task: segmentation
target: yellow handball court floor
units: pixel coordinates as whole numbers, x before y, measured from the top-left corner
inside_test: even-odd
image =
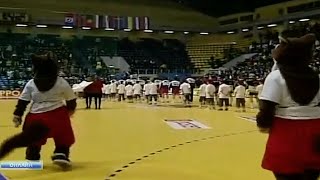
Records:
[[[6,176],[11,180],[124,180],[269,180],[274,178],[270,172],[263,170],[260,166],[267,136],[258,132],[255,123],[251,120],[257,111],[249,108],[247,113],[237,113],[233,107],[228,112],[205,109],[200,109],[195,102],[195,107],[189,108],[184,108],[176,106],[149,106],[143,103],[109,102],[104,101],[102,110],[86,110],[84,100],[78,100],[78,110],[72,120],[77,142],[72,146],[71,157],[73,164],[72,170],[64,172],[56,168],[51,162],[50,157],[54,148],[53,141],[49,140],[47,145],[43,147],[42,156],[44,163],[44,170],[0,170]],[[11,120],[16,100],[0,100],[0,141],[21,130],[13,127]],[[183,129],[175,129],[182,120],[193,120],[208,127],[201,128],[188,125]],[[24,149],[18,149],[4,160],[24,160]],[[174,126],[169,126],[170,122]]]

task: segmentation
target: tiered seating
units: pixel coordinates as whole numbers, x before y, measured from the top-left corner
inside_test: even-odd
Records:
[[[77,37],[74,41],[74,47],[80,52],[83,59],[83,62],[88,62],[90,67],[95,71],[99,71],[100,76],[104,73],[101,71],[106,71],[107,68],[100,57],[103,56],[113,56],[117,54],[117,38],[101,37],[86,36],[81,39],[77,39]]]
[[[72,55],[71,49],[70,42],[64,41],[57,36],[47,35],[39,35],[35,37],[32,37],[28,34],[17,34],[5,33],[0,35],[0,76],[0,89],[9,89],[22,88],[28,79],[29,80],[32,76],[32,65],[30,59],[30,55],[33,53],[40,53],[46,51],[53,51],[58,57],[62,72],[63,75],[70,75],[73,73],[69,71],[73,69],[74,63],[75,62],[71,61]]]
[[[187,47],[188,53],[191,59],[191,61],[194,65],[195,68],[203,69],[204,68],[210,68],[211,66],[210,64],[212,60],[211,61],[212,58],[217,59],[224,59],[225,57],[225,52],[229,50],[234,45],[229,43],[227,44],[191,44],[187,45]]]
[[[237,66],[219,75],[223,78],[230,78],[235,80],[239,78],[248,79],[265,78],[271,70],[273,65],[273,61],[271,55],[272,49],[274,49],[275,45],[279,43],[278,38],[279,32],[274,32],[269,31],[263,36],[261,36],[260,42],[265,42],[261,44],[259,43],[252,43],[253,50],[259,54],[251,59],[249,59],[244,62],[237,64]],[[307,26],[306,24],[302,26],[294,26],[287,30],[281,33],[283,37],[296,37],[304,35],[311,32],[316,34],[318,40],[320,37],[319,30],[320,28],[319,23],[311,26]],[[319,40],[316,44],[316,48],[313,59],[315,60],[310,63],[310,65],[313,69],[319,73],[320,73],[320,45]]]
[[[101,56],[121,56],[125,58],[131,67],[133,73],[137,70],[156,70],[161,69],[165,70],[182,69],[184,70],[192,68],[188,55],[185,49],[185,45],[179,41],[174,39],[170,39],[158,40],[146,38],[135,42],[128,39],[124,39],[120,41],[116,38],[100,37],[92,37],[86,36],[82,38],[73,37],[73,39],[66,40],[57,35],[49,35],[41,34],[34,37],[27,34],[9,34],[0,34],[0,89],[22,88],[26,81],[32,77],[32,65],[30,59],[31,53],[39,53],[47,51],[53,51],[58,57],[61,69],[61,75],[68,77],[74,80],[74,75],[80,75],[78,72],[83,72],[81,75],[97,74],[106,77],[108,69],[102,60]]]
[[[24,85],[27,80],[31,77],[31,65],[30,61],[26,58],[27,54],[30,50],[30,47],[28,46],[27,39],[28,34],[12,34],[4,33],[0,35],[0,54],[1,52],[0,59],[0,85],[1,89],[11,89],[18,88]]]
[[[126,38],[119,41],[118,51],[118,55],[124,57],[131,66],[133,72],[139,69],[157,69],[161,68],[168,69],[179,69],[177,68],[186,69],[191,68],[189,59],[187,53],[186,53],[184,44],[177,40],[166,39],[162,41],[157,41],[159,40],[145,38],[135,42]]]
[[[74,74],[75,68],[76,67],[77,67],[76,63],[72,60],[72,45],[70,40],[65,40],[61,39],[59,35],[52,35],[40,34],[34,38],[28,41],[31,41],[30,44],[33,48],[33,52],[29,52],[32,53],[40,53],[50,51],[54,52],[58,59],[59,59],[59,63],[61,70],[64,74]]]
[[[237,41],[237,45],[236,43],[235,48],[245,52],[248,51],[249,46],[250,46],[253,41],[251,38],[247,38],[240,41]]]

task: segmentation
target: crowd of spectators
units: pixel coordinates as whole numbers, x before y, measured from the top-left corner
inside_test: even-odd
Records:
[[[57,55],[61,69],[60,75],[65,77],[72,84],[79,82],[94,74],[97,74],[104,78],[110,75],[106,66],[101,57],[106,56],[120,56],[125,58],[129,64],[131,69],[130,73],[134,74],[138,69],[178,69],[192,69],[192,65],[186,51],[185,45],[180,41],[173,39],[158,40],[154,39],[141,39],[134,41],[127,38],[119,40],[118,38],[104,37],[91,37],[75,38],[66,40],[56,35],[42,35],[32,36],[29,34],[20,34],[4,33],[0,35],[0,90],[22,88],[26,81],[32,77],[32,66],[29,58],[31,53],[40,53],[46,51],[52,51]],[[301,25],[291,25],[288,30],[281,33],[270,31],[260,36],[260,40],[254,43],[248,48],[248,52],[254,52],[258,54],[251,58],[239,63],[235,67],[226,70],[222,70],[217,74],[208,74],[212,77],[218,79],[225,79],[233,83],[240,79],[256,80],[265,78],[270,71],[273,64],[271,53],[278,43],[278,38],[279,34],[284,36],[301,35],[311,32],[316,34],[319,40],[320,25],[316,23],[311,25],[306,23]],[[310,64],[316,71],[320,71],[320,54],[319,41],[317,41],[314,57],[315,61]],[[216,68],[224,64],[218,61],[212,65]]]
[[[276,46],[279,42],[279,35],[286,37],[293,37],[302,36],[308,33],[314,33],[319,40],[320,36],[320,25],[316,23],[314,24],[305,23],[303,24],[295,25],[291,25],[288,29],[282,32],[270,31],[260,36],[259,42],[253,42],[251,46],[248,48],[248,52],[258,54],[249,59],[247,59],[243,62],[239,62],[236,66],[226,70],[222,70],[218,73],[212,74],[206,74],[216,79],[223,79],[228,81],[230,85],[234,84],[240,79],[244,79],[248,81],[252,81],[257,84],[259,79],[264,79],[269,73],[274,63],[273,59],[271,55],[272,51]],[[320,44],[318,40],[315,45],[314,61],[309,64],[315,71],[320,72]]]

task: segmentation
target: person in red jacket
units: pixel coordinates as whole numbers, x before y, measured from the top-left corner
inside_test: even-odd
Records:
[[[97,76],[94,82],[93,81],[94,91],[94,95],[93,93],[95,100],[95,108],[97,109],[101,109],[101,101],[103,94],[102,89],[104,85],[103,81],[98,77]]]
[[[89,104],[87,104],[87,108],[90,108],[91,104],[91,98],[94,97],[95,103],[95,109],[101,109],[101,101],[103,93],[102,91],[103,85],[103,81],[101,81],[99,77],[96,77],[94,82],[85,88],[84,90],[88,96],[89,100]]]

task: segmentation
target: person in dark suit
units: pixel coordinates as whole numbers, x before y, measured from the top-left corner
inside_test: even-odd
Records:
[[[103,94],[102,90],[103,86],[103,81],[98,77],[97,76],[95,80],[92,84],[93,88],[93,94],[95,105],[95,109],[101,109],[101,101]]]
[[[86,109],[90,109],[91,108],[92,98],[93,97],[92,94],[92,88],[91,83],[90,85],[84,88],[84,97],[86,100]],[[90,78],[87,79],[88,83],[89,82],[93,80]]]
[[[101,109],[101,101],[103,93],[102,90],[103,86],[103,82],[101,81],[99,77],[95,77],[95,79],[92,84],[91,84],[84,89],[85,95],[86,93],[86,101],[87,109],[89,109],[91,108],[92,98],[94,98],[95,104],[95,109]]]

